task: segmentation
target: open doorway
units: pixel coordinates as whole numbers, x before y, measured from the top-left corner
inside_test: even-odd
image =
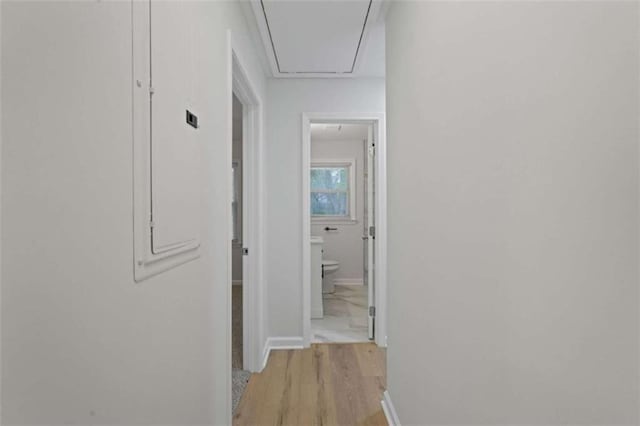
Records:
[[[231,370],[231,390],[233,411],[237,407],[251,374],[262,369],[262,351],[264,336],[263,284],[264,268],[262,262],[264,250],[264,225],[262,221],[264,201],[262,174],[263,170],[262,139],[262,104],[236,52],[232,50],[232,86],[228,96],[232,113],[230,119],[229,161],[230,181],[229,194],[229,224],[231,231],[229,254],[231,272],[229,279],[230,296],[228,302],[230,319],[229,340],[231,348],[229,355],[229,366]]]
[[[242,126],[243,122],[243,105],[234,93],[232,111],[233,111],[232,152],[232,197],[231,201],[232,217],[232,369],[243,369],[243,308],[242,304],[243,274],[243,242],[242,238],[243,222],[243,186],[242,182],[243,148]]]
[[[347,115],[341,114],[303,114],[303,157],[302,161],[303,203],[303,334],[305,347],[311,343],[328,342],[343,343],[373,340],[380,346],[386,346],[385,310],[386,306],[386,196],[384,126],[384,116],[380,114]]]
[[[232,193],[231,201],[232,231],[232,275],[231,298],[231,344],[232,390],[232,402],[234,412],[247,384],[251,373],[244,368],[244,335],[243,276],[244,262],[242,237],[244,224],[243,215],[243,201],[244,195],[243,182],[243,105],[237,96],[233,93],[232,98]]]
[[[368,341],[374,337],[374,324],[369,319],[368,307],[373,305],[374,294],[373,259],[369,252],[373,253],[374,241],[369,231],[373,225],[374,215],[374,198],[373,185],[368,184],[373,176],[373,159],[374,153],[371,123],[311,123],[310,180],[311,258],[312,266],[311,289],[311,343],[351,343]],[[314,277],[313,270],[320,272]]]

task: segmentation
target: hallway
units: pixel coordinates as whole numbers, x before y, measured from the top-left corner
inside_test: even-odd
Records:
[[[295,425],[387,425],[380,403],[386,384],[386,354],[384,349],[380,349],[373,343],[355,344],[314,344],[308,349],[275,351],[271,352],[267,366],[262,373],[253,374],[233,421],[235,426],[262,424]]]
[[[0,425],[44,426],[361,425],[640,425],[640,0],[572,1],[214,0],[0,1]]]

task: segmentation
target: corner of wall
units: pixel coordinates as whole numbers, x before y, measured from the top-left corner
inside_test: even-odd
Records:
[[[263,348],[262,354],[262,358],[261,371],[266,367],[270,353],[274,350],[283,350],[302,349],[304,348],[303,339],[302,337],[268,337]]]

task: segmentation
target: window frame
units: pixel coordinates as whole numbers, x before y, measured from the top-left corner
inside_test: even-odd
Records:
[[[357,207],[356,200],[357,196],[356,179],[356,168],[357,166],[355,157],[346,159],[311,159],[309,173],[309,195],[320,191],[314,191],[311,187],[311,173],[314,168],[347,168],[348,176],[347,201],[348,211],[347,215],[334,216],[326,215],[314,215],[310,208],[311,223],[316,224],[352,224],[357,223]],[[336,192],[342,192],[344,191],[334,191]]]

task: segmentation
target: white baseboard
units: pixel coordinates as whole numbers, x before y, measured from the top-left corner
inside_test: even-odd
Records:
[[[270,353],[273,350],[281,350],[300,349],[304,349],[304,342],[302,337],[269,337],[266,342],[263,351],[263,355],[262,366],[261,370],[265,368],[267,364]]]
[[[290,349],[303,349],[303,337],[268,337],[267,342],[271,350]]]
[[[268,339],[266,340],[262,353],[262,361],[259,373],[260,372],[266,367],[269,357],[271,348],[270,350]]]
[[[360,278],[361,279],[355,278],[337,278],[333,280],[335,285],[356,286],[360,286],[364,285],[364,280]]]
[[[232,285],[237,286],[242,286],[243,281],[241,280],[232,280]]]
[[[382,407],[389,426],[401,426],[401,424],[394,406],[388,391],[384,391],[383,398],[381,402]]]

